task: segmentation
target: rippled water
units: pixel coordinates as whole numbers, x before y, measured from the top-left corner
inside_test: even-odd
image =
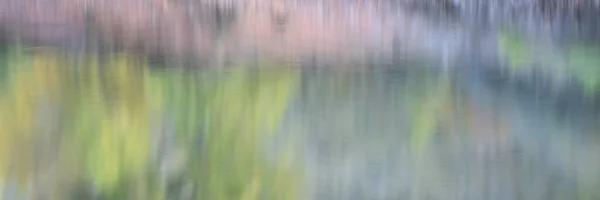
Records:
[[[238,16],[228,30],[214,29],[218,37],[211,38],[198,32],[189,37],[198,46],[185,47],[186,40],[168,47],[172,57],[128,49],[106,52],[55,45],[43,47],[12,42],[2,45],[0,62],[0,199],[208,199],[212,200],[293,199],[541,199],[600,199],[600,174],[599,99],[600,73],[600,46],[597,41],[596,22],[587,22],[587,29],[568,29],[574,22],[560,22],[540,17],[520,18],[520,22],[480,24],[495,18],[464,21],[468,14],[462,13],[456,18],[442,19],[438,16],[388,7],[346,5],[320,14],[312,6],[297,4],[290,13],[283,28],[263,22],[271,18],[246,10],[233,16]],[[189,60],[183,54],[207,53]],[[526,27],[532,20],[541,24]]]

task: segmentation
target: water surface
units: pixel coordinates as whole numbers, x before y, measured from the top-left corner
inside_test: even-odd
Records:
[[[588,37],[594,30],[581,32],[545,31],[558,24],[521,29],[519,23],[494,22],[487,26],[457,18],[442,20],[431,15],[388,9],[365,7],[357,19],[351,18],[353,5],[323,18],[297,5],[286,30],[258,24],[262,15],[243,12],[247,16],[209,40],[207,58],[182,62],[176,58],[158,60],[140,51],[100,51],[63,48],[58,46],[34,47],[17,43],[3,44],[0,62],[0,199],[275,199],[544,199],[598,199],[600,183],[599,90],[600,45]]]

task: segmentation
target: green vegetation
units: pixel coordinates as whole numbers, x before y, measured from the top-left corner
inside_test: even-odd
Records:
[[[411,150],[417,154],[421,154],[427,147],[441,126],[443,121],[450,113],[452,111],[448,109],[453,107],[452,103],[453,97],[451,85],[449,76],[441,77],[440,78],[439,82],[432,84],[427,84],[423,90],[420,90],[424,93],[420,94],[409,95],[413,98],[408,102],[409,114],[411,122],[410,139]]]
[[[527,45],[525,45],[525,39],[521,37],[511,34],[504,32],[499,33],[499,47],[501,52],[505,54],[509,59],[509,66],[515,69],[519,69],[517,68],[531,63],[532,61],[531,48]]]
[[[98,191],[101,199],[170,199],[169,195],[179,192],[170,184],[178,177],[174,176],[162,180],[157,155],[152,154],[160,148],[153,143],[154,139],[170,134],[166,128],[169,120],[175,122],[176,141],[173,148],[182,150],[185,157],[183,166],[177,173],[184,175],[193,186],[191,193],[195,199],[279,199],[296,199],[299,189],[302,170],[289,163],[290,158],[280,157],[274,160],[267,159],[262,144],[276,129],[294,93],[297,72],[289,69],[253,69],[241,67],[225,71],[213,70],[186,72],[176,69],[159,71],[150,69],[144,60],[128,54],[117,54],[102,60],[93,55],[87,55],[71,60],[50,49],[36,49],[33,54],[24,54],[20,48],[13,48],[6,61],[7,74],[0,99],[0,183],[12,178],[19,178],[22,185],[50,174],[61,175],[42,184],[47,187],[33,188],[34,195],[50,195],[52,199],[69,199],[83,187],[90,191]],[[41,164],[46,170],[38,169]],[[57,159],[43,159],[49,157]]]
[[[553,54],[547,50],[536,51],[536,54],[533,54],[533,46],[520,36],[503,32],[499,38],[500,53],[504,54],[509,61],[509,65],[513,70],[518,71],[528,70],[536,67],[556,75],[562,75],[566,73],[582,84],[587,94],[595,97],[600,89],[600,56],[600,47],[584,44],[575,44],[569,47],[569,52],[565,58]],[[537,66],[533,64],[538,63]]]

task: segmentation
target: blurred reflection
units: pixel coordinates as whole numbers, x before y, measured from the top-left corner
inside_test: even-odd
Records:
[[[0,38],[8,42],[0,47],[0,199],[157,199],[262,200],[317,199],[321,200],[406,199],[474,200],[487,199],[530,199],[534,200],[600,199],[600,139],[598,135],[600,114],[600,59],[598,5],[583,0],[567,4],[481,1],[281,0],[125,0],[115,1],[51,0],[0,0]],[[21,42],[39,47],[20,47]]]
[[[410,66],[396,66],[391,69],[378,68],[360,73],[345,73],[341,75],[325,70],[309,73],[303,78],[302,103],[295,108],[290,120],[295,128],[300,128],[307,158],[307,175],[315,181],[309,187],[316,199],[596,199],[597,194],[600,160],[593,156],[600,150],[599,139],[596,135],[598,116],[569,107],[564,111],[570,116],[580,112],[580,117],[567,119],[554,111],[562,109],[558,104],[544,103],[557,99],[539,92],[545,88],[539,83],[516,84],[517,77],[499,72],[482,73],[466,71],[444,72],[429,68],[425,64],[411,63]],[[518,93],[518,86],[535,88],[533,94]],[[588,103],[580,107],[590,109],[593,104]],[[502,83],[491,79],[506,79]],[[575,97],[585,94],[570,93]]]
[[[28,196],[35,199],[84,199],[88,198],[113,199],[293,199],[297,194],[300,172],[283,159],[273,159],[263,156],[261,145],[278,124],[293,91],[296,74],[295,70],[252,70],[240,67],[225,72],[207,71],[186,72],[175,70],[151,71],[142,59],[129,55],[112,55],[105,59],[90,55],[70,59],[50,50],[37,49],[31,54],[26,54],[19,48],[11,48],[5,66],[7,71],[0,104],[1,141],[0,168],[4,200]]]
[[[553,62],[545,68],[534,64],[545,62],[518,36],[503,35],[500,39],[500,54],[507,57],[507,67],[468,67],[440,71],[432,60],[408,59],[387,67],[375,61],[363,64],[378,67],[346,70],[283,66],[266,61],[217,69],[192,69],[150,65],[143,56],[131,54],[101,54],[67,55],[50,48],[8,47],[3,55],[0,101],[0,183],[3,199],[367,199],[596,199],[599,194],[600,160],[596,155],[600,150],[595,73],[585,70],[594,65],[593,46],[574,46],[565,62]],[[568,79],[551,78],[561,73],[563,69]]]
[[[377,61],[363,64],[378,67],[347,70],[284,66],[265,61],[235,65],[226,68],[192,69],[150,65],[143,56],[131,54],[64,54],[50,48],[8,47],[3,56],[0,101],[0,171],[2,198],[7,199],[372,199],[595,199],[599,196],[600,159],[595,155],[600,150],[593,74],[576,72],[592,65],[594,57],[586,56],[591,50],[574,50],[565,69],[573,81],[551,81],[553,87],[536,77],[546,74],[559,74],[549,67],[531,75],[527,67],[538,61],[529,56],[526,44],[508,36],[501,39],[499,52],[508,57],[508,67],[468,67],[440,71],[432,60],[407,59],[387,68]]]

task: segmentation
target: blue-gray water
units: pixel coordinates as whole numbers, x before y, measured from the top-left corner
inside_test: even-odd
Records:
[[[114,40],[123,47],[85,35],[36,32],[33,36],[27,34],[28,24],[16,28],[22,32],[1,38],[20,38],[4,42],[0,58],[0,199],[207,199],[211,200],[296,199],[340,200],[387,199],[532,200],[563,199],[600,199],[600,120],[600,46],[594,12],[579,10],[576,18],[567,12],[548,16],[531,4],[518,8],[457,0],[453,11],[402,9],[412,4],[385,4],[380,1],[370,4],[321,4],[299,1],[281,8],[258,4],[259,11],[232,5],[229,18],[209,24],[179,26],[174,16],[173,31],[159,25],[165,35],[160,42],[142,32],[128,35],[125,27],[119,37],[148,43],[161,50],[126,48],[133,42]]]

